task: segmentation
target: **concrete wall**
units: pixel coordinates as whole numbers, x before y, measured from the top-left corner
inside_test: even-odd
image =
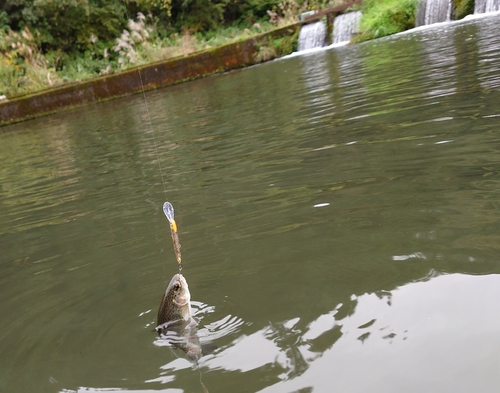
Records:
[[[73,83],[23,96],[4,102],[0,103],[0,126],[56,112],[60,110],[81,106],[92,102],[110,99],[141,92],[147,90],[168,86],[182,82],[255,64],[259,46],[268,44],[271,39],[292,35],[297,32],[302,24],[297,24],[283,28],[242,41],[182,57],[159,62],[86,81],[79,83]]]

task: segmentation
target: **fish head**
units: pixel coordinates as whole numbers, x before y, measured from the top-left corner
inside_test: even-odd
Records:
[[[180,274],[176,274],[172,279],[167,289],[167,293],[169,290],[172,292],[170,296],[175,306],[182,308],[190,305],[190,294],[188,285],[186,279]]]
[[[186,279],[180,274],[175,274],[172,278],[166,290],[159,309],[158,316],[158,325],[173,321],[182,320],[187,321],[191,319],[191,315],[190,294],[188,285]]]

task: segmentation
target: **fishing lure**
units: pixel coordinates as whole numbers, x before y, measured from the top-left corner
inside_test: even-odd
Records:
[[[179,266],[179,272],[182,270],[181,247],[177,230],[177,225],[174,218],[174,209],[172,204],[167,201],[163,206],[163,211],[165,215],[169,222],[170,226],[171,234],[174,246],[174,250],[176,257],[177,262]]]

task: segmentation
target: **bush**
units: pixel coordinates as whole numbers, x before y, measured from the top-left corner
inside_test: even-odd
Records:
[[[455,13],[455,17],[457,20],[461,19],[470,14],[474,14],[474,0],[454,0],[454,3],[456,8]]]
[[[92,46],[91,37],[96,36],[101,40],[108,41],[112,40],[118,36],[126,25],[128,17],[128,12],[124,2],[119,0],[6,0],[2,8],[8,14],[7,23],[13,31],[21,31],[26,27],[35,33],[36,43],[44,53],[53,50],[59,50],[69,53],[82,53]]]
[[[418,0],[365,0],[362,5],[362,16],[360,24],[360,33],[354,38],[353,42],[360,42],[389,35],[397,33],[415,27],[415,17],[418,4]]]

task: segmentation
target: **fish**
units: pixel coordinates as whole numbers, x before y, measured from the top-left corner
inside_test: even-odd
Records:
[[[193,318],[190,300],[191,296],[187,282],[182,274],[175,274],[171,280],[164,294],[158,311],[156,331],[160,334],[161,337],[167,339],[172,346],[182,349],[187,355],[192,360],[197,364],[203,353],[203,349],[197,334],[197,328],[198,322]]]

